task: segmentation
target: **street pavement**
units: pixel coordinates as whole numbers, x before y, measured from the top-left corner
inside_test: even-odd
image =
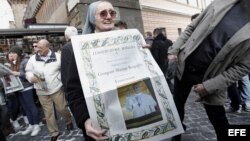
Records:
[[[185,112],[186,112],[184,120],[184,124],[188,127],[182,137],[182,141],[217,141],[215,133],[213,127],[209,121],[204,108],[202,104],[194,101],[199,97],[193,93],[191,93],[187,101]],[[230,124],[241,125],[250,125],[250,112],[241,111],[243,112],[237,114],[235,113],[227,113],[227,117],[229,121]]]
[[[216,138],[214,130],[212,126],[209,121],[202,104],[198,102],[194,102],[197,98],[196,94],[191,94],[189,98],[188,99],[186,106],[186,113],[185,117],[184,122],[187,126],[186,132],[182,135],[182,141],[216,141]],[[15,134],[12,134],[7,137],[7,141],[48,141],[50,140],[50,136],[48,131],[46,125],[41,125],[42,130],[36,137],[32,137],[28,135],[24,136],[20,135],[20,131],[25,129],[25,127],[24,127]],[[61,135],[59,136],[58,141],[84,141],[84,139],[80,130],[75,127],[73,131],[68,131],[66,130],[66,126],[62,120],[63,119],[59,118],[58,123]],[[239,115],[234,113],[227,114],[230,124],[250,124],[250,112],[246,112],[242,111]],[[20,123],[24,123],[22,119],[19,119]],[[170,141],[170,139],[166,139],[165,141]]]

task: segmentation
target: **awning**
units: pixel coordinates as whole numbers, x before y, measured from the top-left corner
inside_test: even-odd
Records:
[[[43,35],[47,35],[60,36],[64,36],[64,34],[65,28],[39,28],[41,29],[35,28],[37,29],[0,29],[0,39],[15,38],[24,38],[22,37],[27,36],[38,35],[36,36]],[[81,33],[81,29],[78,29],[78,33]]]

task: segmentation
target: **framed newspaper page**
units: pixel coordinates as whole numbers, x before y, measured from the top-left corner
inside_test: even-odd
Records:
[[[95,128],[102,128],[108,130],[107,135],[110,141],[118,141],[147,140],[152,141],[166,139],[184,132],[171,94],[168,86],[163,74],[148,49],[143,49],[143,45],[145,44],[145,40],[138,30],[134,29],[130,29],[128,30],[121,30],[85,35],[73,36],[71,40],[72,42],[76,61],[80,79],[92,123]]]
[[[11,74],[11,70],[6,66],[0,63],[0,78],[4,76],[9,75]]]
[[[2,80],[5,92],[5,94],[7,94],[18,91],[24,89],[24,88],[19,78],[20,77],[17,77],[13,75],[7,75],[1,78],[1,80]]]

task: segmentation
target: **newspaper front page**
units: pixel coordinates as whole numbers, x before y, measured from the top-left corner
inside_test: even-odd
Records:
[[[121,141],[144,140],[153,141],[166,139],[178,134],[183,133],[183,129],[171,94],[163,74],[148,49],[143,49],[143,45],[145,44],[145,40],[138,30],[134,29],[130,29],[128,30],[123,30],[85,35],[75,36],[71,38],[72,43],[78,70],[88,109],[92,123],[95,128],[100,128],[107,129],[107,134],[110,138],[111,141]]]
[[[7,66],[0,64],[0,78],[3,83],[4,88],[5,92],[5,94],[13,93],[14,92],[24,89],[24,88],[19,78],[20,77],[17,77],[13,75],[11,75],[11,71]]]
[[[10,75],[11,74],[11,70],[6,66],[0,63],[0,77],[7,76],[5,75]]]

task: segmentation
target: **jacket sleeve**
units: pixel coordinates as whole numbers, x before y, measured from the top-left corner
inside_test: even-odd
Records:
[[[247,55],[243,55],[242,59],[234,65],[233,65],[215,77],[210,79],[203,82],[203,84],[206,90],[209,94],[213,94],[219,91],[224,90],[231,85],[242,78],[250,73],[250,51],[247,51],[249,52],[245,54]]]
[[[159,60],[159,48],[157,43],[153,42],[151,50],[150,50],[152,55],[156,62],[160,61]]]
[[[186,47],[184,46],[183,46],[192,34],[194,30],[195,30],[197,26],[202,20],[206,14],[207,12],[210,8],[212,4],[210,4],[196,19],[191,22],[181,34],[174,44],[169,49],[168,54],[171,54],[178,55],[180,49],[182,49]]]
[[[74,117],[77,125],[79,128],[83,130],[83,133],[85,133],[84,122],[89,118],[89,114],[86,103],[85,99],[81,85],[74,55],[73,51],[72,46],[71,44],[66,44],[63,48],[61,54],[61,76],[64,90],[69,106]]]
[[[31,77],[35,76],[34,75],[33,73],[34,67],[33,66],[32,59],[35,59],[33,57],[35,56],[32,56],[28,61],[26,66],[25,69],[26,74],[26,78],[31,84],[31,79],[30,81]]]
[[[26,79],[25,69],[28,61],[29,59],[28,58],[24,58],[21,63],[20,68],[20,77],[24,79]]]

